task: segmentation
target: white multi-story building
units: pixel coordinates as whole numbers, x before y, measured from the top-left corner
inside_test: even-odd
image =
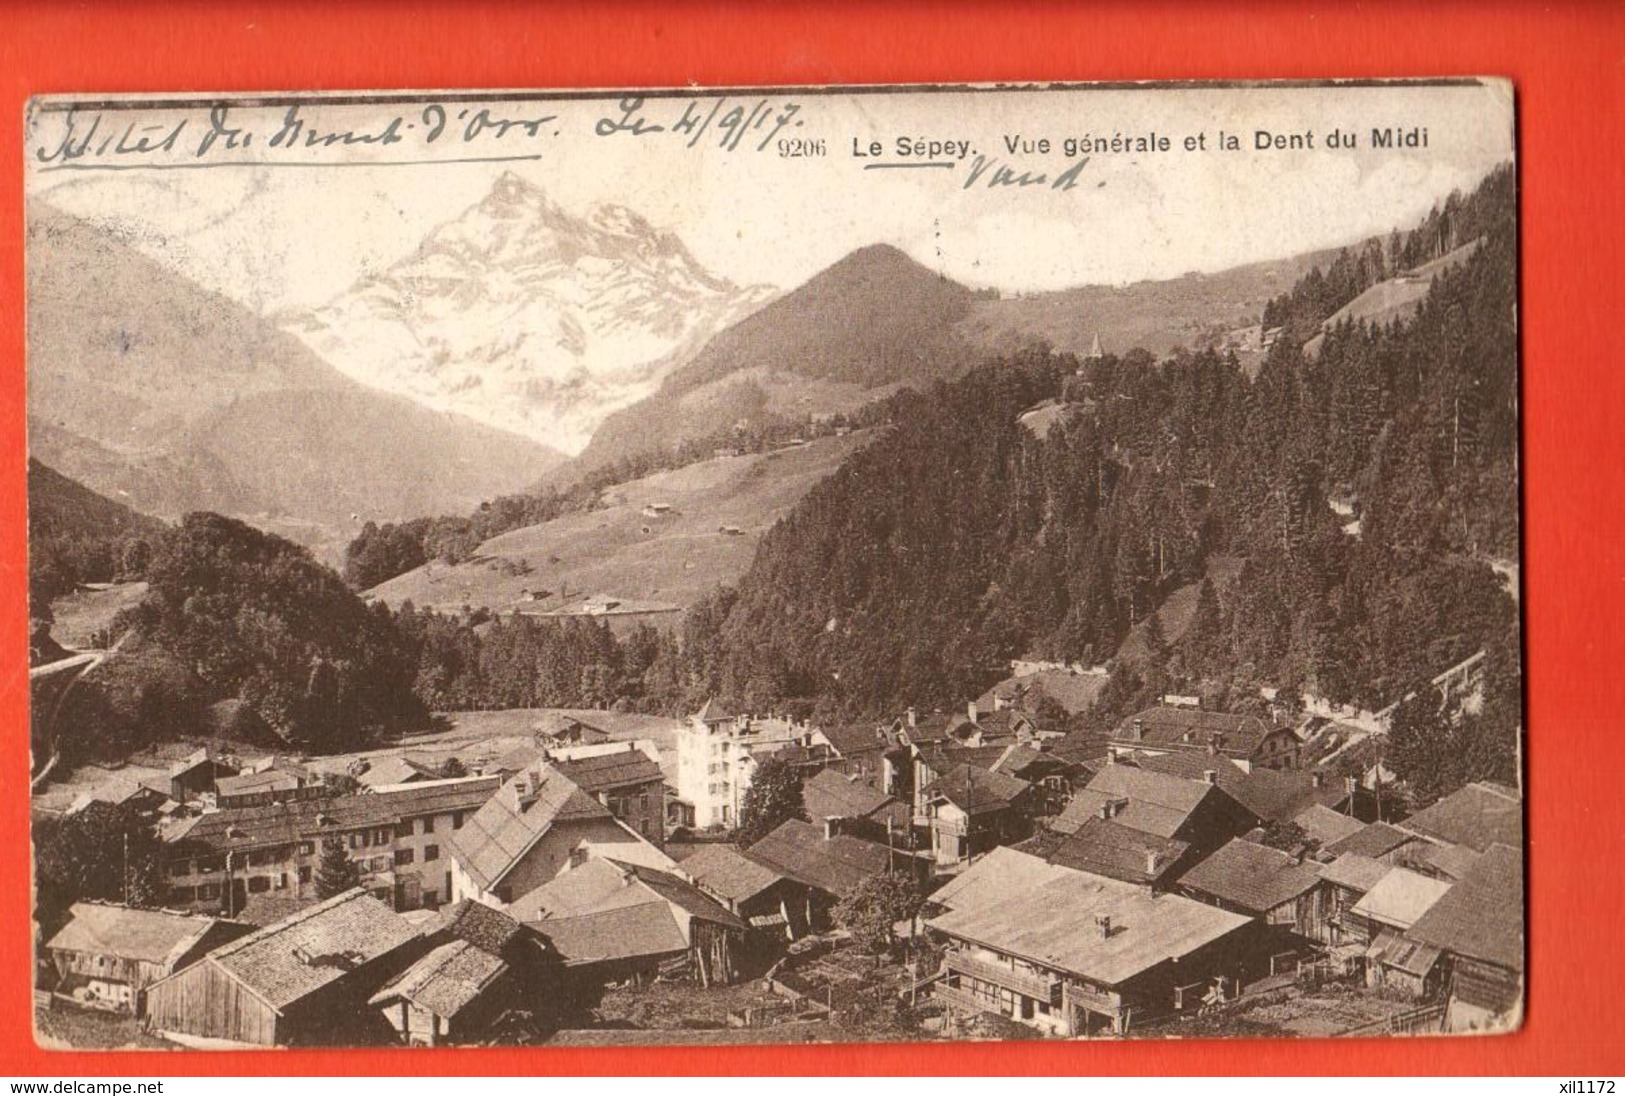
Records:
[[[736,714],[712,699],[681,727],[677,734],[678,768],[677,793],[695,829],[732,828],[738,823],[740,809],[758,763],[769,755],[778,755],[788,762],[811,769],[821,768],[831,757],[831,744],[817,727],[790,719]]]

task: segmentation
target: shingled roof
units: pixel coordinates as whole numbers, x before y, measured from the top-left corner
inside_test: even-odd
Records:
[[[824,769],[803,782],[803,804],[809,818],[817,820],[828,818],[868,818],[879,813],[889,813],[886,808],[901,806],[889,796],[875,788],[830,769]]]
[[[727,901],[734,902],[746,901],[784,879],[784,875],[751,858],[734,845],[717,843],[705,845],[682,861],[682,868],[702,889]]]
[[[626,750],[568,759],[559,759],[552,762],[553,766],[585,792],[592,794],[613,789],[663,781],[663,774],[660,768],[646,753],[629,744]]]
[[[1317,802],[1290,819],[1297,824],[1323,848],[1351,836],[1364,828],[1364,824],[1349,815],[1341,814]]]
[[[374,826],[394,825],[405,819],[457,811],[473,811],[487,801],[499,785],[497,777],[472,777],[421,783],[394,791],[320,798],[259,807],[228,809],[206,813],[169,833],[166,838],[178,854],[197,846],[199,851],[213,852],[292,844],[328,832],[337,832]]]
[[[460,938],[439,946],[410,966],[370,998],[369,1005],[381,1006],[402,998],[445,1019],[452,1019],[476,1000],[509,969],[505,961]]]
[[[1215,735],[1220,736],[1218,752],[1234,757],[1249,757],[1258,750],[1264,739],[1277,728],[1267,721],[1254,716],[1158,705],[1137,713],[1120,722],[1111,734],[1113,741],[1153,747],[1195,749],[1205,749],[1215,744]]]
[[[1207,796],[1218,792],[1217,786],[1123,764],[1111,764],[1103,767],[1084,789],[1077,792],[1051,826],[1064,833],[1074,833],[1088,818],[1097,816],[1103,807],[1115,804],[1113,819],[1122,825],[1160,837],[1171,837],[1182,828]]]
[[[1392,868],[1351,909],[1351,913],[1403,930],[1411,928],[1417,920],[1451,888],[1452,884],[1427,877],[1403,868]]]
[[[1523,815],[1521,798],[1510,789],[1486,781],[1467,785],[1404,821],[1401,826],[1408,831],[1450,844],[1464,845],[1482,853],[1495,844],[1518,846],[1523,843]]]
[[[1155,836],[1095,816],[1084,820],[1077,830],[1064,840],[1049,859],[1054,864],[1127,882],[1148,884],[1161,881],[1178,863],[1189,848],[1188,843]]]
[[[1100,985],[1116,986],[1167,961],[1186,955],[1248,925],[1250,918],[1172,894],[1152,896],[1145,887],[1067,870],[1065,874],[1033,888],[1014,892],[992,905],[952,910],[927,922],[933,929],[1056,970],[1071,973]]]
[[[1468,870],[1464,878],[1420,916],[1406,934],[1414,939],[1440,948],[1453,954],[1489,962],[1508,969],[1523,971],[1525,959],[1525,892],[1521,849],[1509,845],[1493,845]]]
[[[1417,840],[1416,836],[1384,822],[1373,822],[1347,837],[1337,841],[1326,847],[1326,852],[1335,857],[1348,853],[1353,853],[1372,858],[1379,858],[1408,843]]]
[[[1322,879],[1327,882],[1363,894],[1377,884],[1390,870],[1391,866],[1362,854],[1349,852],[1342,854],[1330,863],[1319,868]]]
[[[1234,839],[1182,875],[1180,886],[1199,896],[1208,896],[1255,914],[1265,914],[1315,888],[1321,881],[1320,875],[1285,852],[1239,839]]]
[[[523,897],[512,909],[544,935],[568,965],[660,954],[686,949],[690,943],[676,912],[743,932],[745,923],[692,884],[667,872],[600,858],[569,871]]]
[[[873,724],[853,724],[849,725],[830,725],[822,727],[822,732],[836,752],[844,759],[878,751],[885,749],[890,743],[882,730]]]
[[[481,903],[466,899],[444,909],[441,913],[437,927],[438,931],[456,939],[465,941],[492,955],[503,955],[513,941],[524,929],[516,920],[504,913]]]
[[[949,769],[922,790],[922,798],[941,797],[971,816],[1010,808],[1015,801],[1033,786],[1027,782],[1004,773],[991,771],[966,763],[961,763]]]
[[[1010,895],[1027,891],[1064,876],[1070,870],[1011,847],[997,846],[947,882],[930,896],[930,902],[951,909],[964,911],[994,905],[1007,899]]]
[[[213,918],[164,910],[150,910],[93,902],[81,902],[71,905],[69,921],[47,943],[47,948],[114,957],[164,966],[168,966],[193,947],[213,928],[220,924],[246,934],[251,929]]]
[[[790,878],[838,897],[844,897],[869,877],[891,870],[895,860],[899,865],[907,859],[907,853],[894,853],[885,846],[846,834],[826,838],[821,827],[799,820],[788,820],[746,850],[749,857]]]
[[[610,812],[554,767],[544,765],[517,775],[501,787],[461,828],[450,835],[451,849],[464,869],[482,890],[493,890],[540,838],[555,826],[585,820],[612,819]]]
[[[418,929],[359,887],[319,903],[274,924],[209,952],[203,961],[210,962],[278,1011],[337,981],[347,973],[388,954],[418,938]]]

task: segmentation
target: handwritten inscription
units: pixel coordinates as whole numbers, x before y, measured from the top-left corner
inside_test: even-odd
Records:
[[[601,137],[667,135],[693,149],[709,136],[716,147],[726,151],[736,151],[747,138],[762,135],[750,145],[756,151],[762,151],[773,145],[785,130],[803,125],[800,105],[792,102],[775,102],[771,99],[741,100],[722,97],[711,100],[663,100],[652,106],[640,97],[628,97],[619,101],[615,110],[604,115],[595,123],[594,132]]]

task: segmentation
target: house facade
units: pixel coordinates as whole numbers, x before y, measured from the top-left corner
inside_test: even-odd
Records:
[[[499,782],[494,776],[424,782],[394,791],[290,801],[269,806],[213,811],[161,830],[168,906],[191,911],[236,915],[253,896],[261,895],[316,902],[315,874],[326,842],[341,842],[360,871],[363,888],[394,910],[434,908],[448,900],[452,876],[448,840],[496,792]]]
[[[714,699],[682,725],[677,732],[678,769],[676,790],[695,829],[731,829],[738,824],[739,812],[760,758],[789,750],[801,752],[807,771],[815,771],[833,759],[833,751],[820,730],[810,724],[789,719],[738,714]]]
[[[193,963],[215,947],[254,931],[253,926],[202,916],[83,901],[72,906],[68,923],[45,944],[57,977],[56,991],[84,1003],[142,1016],[145,990],[151,983]]]

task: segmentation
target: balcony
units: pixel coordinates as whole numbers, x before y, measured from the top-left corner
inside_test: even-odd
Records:
[[[945,959],[944,973],[953,972],[1015,992],[1029,998],[1055,1006],[1061,1004],[1061,984],[1059,980],[1041,975],[1020,972],[958,952],[950,952]]]
[[[976,1012],[999,1012],[991,1003],[976,997],[967,991],[953,987],[940,981],[931,986],[932,998],[940,1003],[963,1011]]]

